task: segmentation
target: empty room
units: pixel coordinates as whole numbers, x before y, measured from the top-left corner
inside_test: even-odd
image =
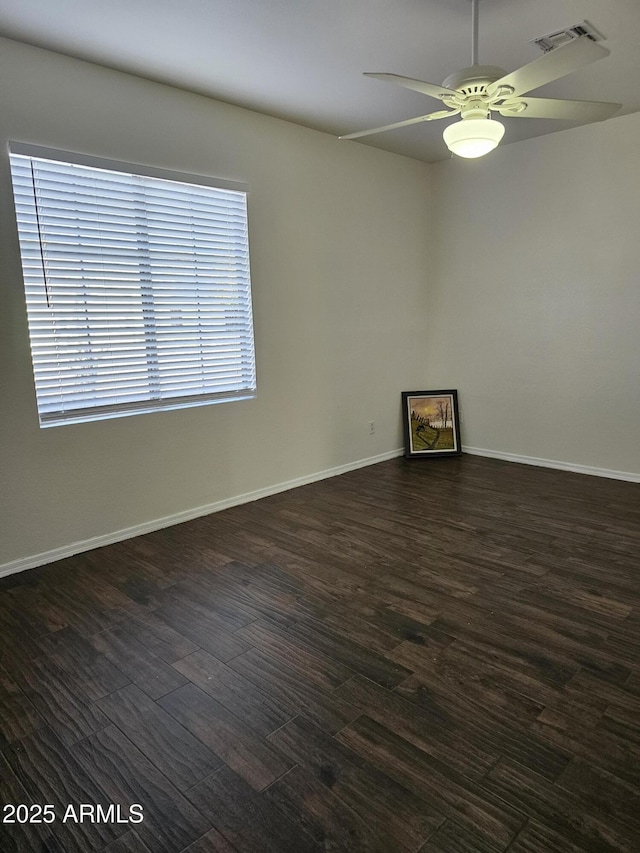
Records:
[[[0,0],[0,852],[24,853],[638,853],[640,841],[640,7],[636,0],[182,0]]]

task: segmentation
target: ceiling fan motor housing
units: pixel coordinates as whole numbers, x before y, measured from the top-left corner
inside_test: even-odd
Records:
[[[513,88],[507,85],[501,85],[494,91],[488,91],[488,87],[505,76],[506,71],[498,66],[475,65],[449,75],[442,86],[452,91],[451,95],[443,95],[441,99],[445,105],[452,109],[456,109],[461,113],[463,118],[488,118],[492,110],[508,108],[510,114],[514,115],[526,108],[525,104],[512,98]]]
[[[456,90],[466,95],[478,95],[483,93],[487,85],[500,79],[508,73],[503,69],[497,66],[479,65],[474,65],[449,75],[443,82],[443,87]]]

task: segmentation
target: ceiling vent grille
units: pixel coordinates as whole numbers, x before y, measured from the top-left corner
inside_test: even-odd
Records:
[[[536,45],[545,53],[550,51],[584,35],[594,41],[601,41],[606,38],[589,22],[585,20],[580,23],[564,29],[530,40],[530,43]]]

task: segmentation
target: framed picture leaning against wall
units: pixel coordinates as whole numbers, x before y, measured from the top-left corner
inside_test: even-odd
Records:
[[[402,400],[405,454],[405,458],[421,458],[459,455],[461,451],[458,403],[456,390],[438,390],[436,391],[420,391],[402,392]]]

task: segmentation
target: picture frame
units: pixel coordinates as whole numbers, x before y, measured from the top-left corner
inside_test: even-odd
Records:
[[[405,458],[439,458],[460,455],[461,451],[459,415],[457,389],[426,391],[407,391],[401,393],[403,419]]]

